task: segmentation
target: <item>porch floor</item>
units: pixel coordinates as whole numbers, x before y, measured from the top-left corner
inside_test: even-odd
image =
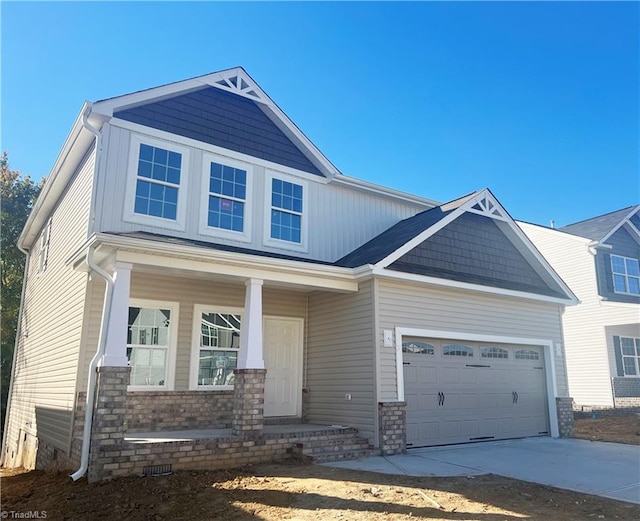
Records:
[[[170,431],[142,432],[130,433],[125,434],[125,442],[137,444],[146,443],[157,443],[211,439],[234,438],[241,439],[241,436],[233,436],[231,427],[226,429],[205,429]],[[338,425],[321,425],[315,424],[302,423],[298,424],[265,425],[262,432],[263,437],[277,437],[284,434],[289,435],[296,435],[327,434],[344,430],[349,427]]]

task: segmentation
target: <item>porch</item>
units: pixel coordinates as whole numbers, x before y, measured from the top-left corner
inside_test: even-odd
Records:
[[[293,460],[321,462],[366,457],[380,454],[379,450],[372,448],[367,440],[358,436],[358,429],[336,425],[296,424],[266,424],[261,433],[251,437],[233,435],[232,429],[204,429],[177,431],[163,431],[126,434],[121,444],[100,446],[94,455],[93,464],[89,472],[89,481],[95,481],[130,475],[156,475],[180,470],[221,469],[256,463],[289,461]]]

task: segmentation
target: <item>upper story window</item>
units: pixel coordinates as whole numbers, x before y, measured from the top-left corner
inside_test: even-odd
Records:
[[[265,188],[264,239],[264,244],[276,247],[300,251],[307,251],[308,197],[308,181],[278,172],[267,171]]]
[[[222,236],[236,240],[249,241],[251,193],[251,166],[228,158],[205,154],[203,179],[202,183],[203,203],[204,207],[201,213],[200,226],[200,232],[207,235]]]
[[[126,220],[142,224],[173,229],[184,229],[185,204],[188,152],[185,148],[147,137],[132,135],[129,179],[127,187],[128,195]]]
[[[51,219],[49,219],[46,226],[42,232],[40,238],[40,249],[38,257],[38,273],[44,273],[46,270],[48,262],[49,245],[50,241],[51,225]]]
[[[142,143],[139,148],[139,154],[134,212],[140,214],[164,218],[176,221],[177,215],[178,195],[180,186],[182,155],[179,153]]]
[[[614,255],[611,255],[611,262],[613,275],[614,291],[617,293],[623,293],[636,295],[640,295],[640,272],[639,261],[636,259]]]

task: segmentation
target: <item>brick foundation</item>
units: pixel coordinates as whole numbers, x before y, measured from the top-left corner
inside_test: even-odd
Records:
[[[558,424],[560,437],[574,437],[574,425],[573,402],[573,398],[556,398],[556,403],[558,420]]]
[[[379,442],[382,455],[389,455],[402,453],[406,452],[406,402],[378,402],[379,428]]]
[[[232,434],[240,436],[254,436],[258,435],[262,432],[264,423],[264,392],[266,369],[234,369],[234,375],[235,377],[233,403]]]

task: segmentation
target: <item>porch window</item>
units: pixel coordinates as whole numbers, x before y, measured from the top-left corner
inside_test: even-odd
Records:
[[[146,389],[159,388],[170,389],[171,369],[172,349],[175,344],[173,340],[172,321],[174,317],[174,313],[170,306],[161,305],[156,306],[151,303],[138,305],[129,306],[129,313],[127,337],[127,357],[131,368],[130,387]]]
[[[622,363],[625,376],[640,376],[640,338],[620,337],[620,344],[622,359]]]
[[[225,388],[232,388],[234,381],[234,370],[237,366],[237,362],[240,340],[241,315],[236,312],[224,312],[205,309],[199,309],[196,313],[198,339],[196,344],[197,350],[195,358],[196,388],[208,387]]]
[[[616,293],[620,293],[636,295],[640,295],[640,268],[638,259],[629,258],[615,255],[611,255],[611,263],[613,276],[614,290]]]

